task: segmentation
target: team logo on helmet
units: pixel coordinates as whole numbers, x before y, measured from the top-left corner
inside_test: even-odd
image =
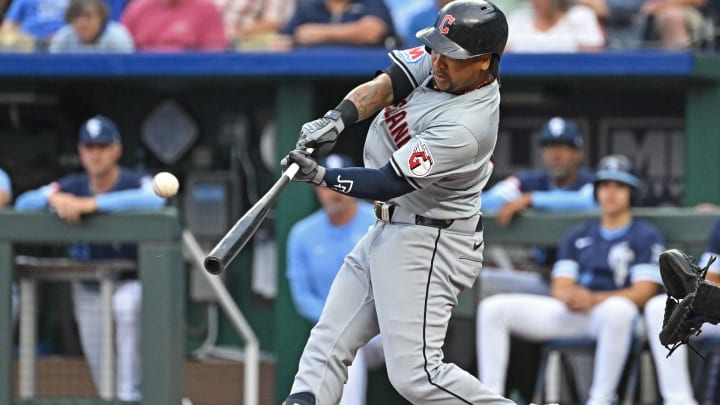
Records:
[[[428,175],[433,165],[433,159],[427,144],[419,139],[413,148],[408,161],[410,171],[415,175],[419,177],[423,177]]]
[[[442,34],[446,34],[446,36],[449,32],[449,26],[453,24],[454,23],[456,19],[452,15],[448,14],[446,14],[443,19],[439,25],[438,29]]]

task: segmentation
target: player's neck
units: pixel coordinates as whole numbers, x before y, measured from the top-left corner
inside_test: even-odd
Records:
[[[91,191],[92,189],[93,194],[100,194],[105,193],[111,190],[117,181],[119,174],[120,170],[118,166],[112,167],[112,169],[105,173],[94,175],[89,176],[89,180]]]
[[[609,230],[613,230],[621,228],[627,226],[632,220],[632,213],[630,209],[626,209],[628,210],[624,210],[612,213],[603,213],[600,219],[600,223],[603,228]]]
[[[330,223],[335,226],[341,226],[346,224],[350,222],[355,216],[358,210],[358,204],[349,204],[347,209],[343,210],[339,212],[328,215]]]

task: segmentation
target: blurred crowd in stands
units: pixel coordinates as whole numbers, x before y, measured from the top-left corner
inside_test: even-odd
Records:
[[[391,49],[418,46],[415,34],[419,29],[433,24],[438,9],[451,0],[0,0],[0,50],[12,52],[48,51],[53,52],[212,51],[232,50],[243,51],[282,51],[298,47],[321,46],[371,46]],[[585,52],[606,49],[632,50],[642,48],[687,49],[714,48],[719,15],[717,0],[494,0],[508,17],[510,29],[508,52]]]

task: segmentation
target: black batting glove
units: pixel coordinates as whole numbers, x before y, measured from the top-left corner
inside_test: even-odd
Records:
[[[307,148],[314,148],[317,155],[322,156],[328,155],[334,146],[338,136],[344,129],[345,125],[341,116],[341,112],[337,110],[329,110],[323,117],[302,125],[300,135],[295,149],[303,150]]]
[[[283,172],[293,163],[297,163],[300,168],[293,180],[296,181],[309,182],[315,185],[322,185],[325,172],[325,168],[317,163],[315,160],[311,158],[307,151],[298,149],[292,151],[280,161]]]

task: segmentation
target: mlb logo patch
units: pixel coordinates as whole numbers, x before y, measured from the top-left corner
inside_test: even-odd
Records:
[[[427,54],[424,46],[420,46],[398,52],[403,61],[410,63],[415,63],[423,58]]]
[[[428,146],[424,141],[418,140],[413,148],[408,161],[410,171],[415,175],[419,177],[423,177],[428,175],[433,165],[433,159]]]

